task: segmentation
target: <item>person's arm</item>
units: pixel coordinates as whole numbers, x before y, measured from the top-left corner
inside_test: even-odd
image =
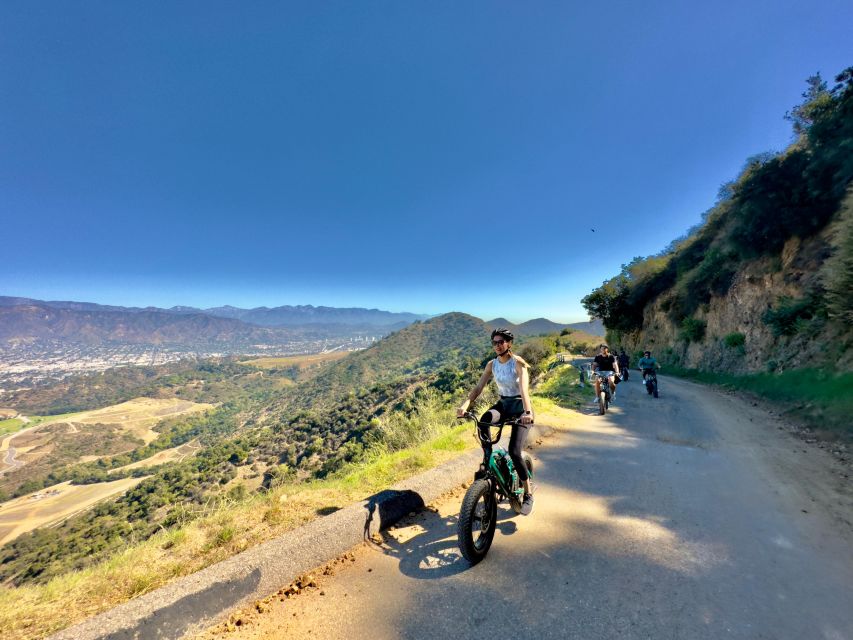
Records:
[[[488,383],[492,376],[492,367],[493,361],[489,361],[487,364],[481,377],[474,389],[470,392],[468,397],[457,410],[457,417],[461,417],[472,403],[477,399]]]
[[[614,357],[613,360],[614,371],[617,376],[620,374],[618,359],[617,357]]]
[[[516,360],[516,371],[519,377],[522,400],[525,412],[520,420],[524,424],[529,424],[533,423],[534,419],[532,404],[529,395],[529,376],[527,367]]]

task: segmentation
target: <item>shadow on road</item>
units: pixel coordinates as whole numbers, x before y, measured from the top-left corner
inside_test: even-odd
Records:
[[[428,508],[399,524],[395,529],[376,534],[368,541],[373,548],[398,560],[400,571],[405,575],[413,578],[430,580],[444,578],[464,572],[472,566],[461,556],[457,542],[458,515],[444,517],[434,509]],[[504,504],[498,506],[498,519],[494,544],[500,544],[500,536],[510,536],[518,530],[514,519],[517,515]]]

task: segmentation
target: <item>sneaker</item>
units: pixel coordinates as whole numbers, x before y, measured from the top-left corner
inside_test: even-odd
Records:
[[[531,514],[533,510],[534,504],[534,500],[532,494],[525,494],[522,504],[521,509],[521,514],[526,516]]]

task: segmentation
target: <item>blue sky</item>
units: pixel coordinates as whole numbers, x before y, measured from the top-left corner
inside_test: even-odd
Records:
[[[461,310],[485,318],[501,315],[517,321],[543,315],[562,322],[586,319],[578,300],[634,256],[655,253],[696,222],[713,203],[720,184],[735,176],[750,154],[785,148],[792,136],[783,114],[798,102],[807,76],[819,70],[828,79],[853,62],[853,3],[842,1],[527,3],[389,2],[336,3],[4,2],[0,8],[0,215],[4,237],[0,294],[130,305],[249,306],[295,304],[372,307],[428,313]]]

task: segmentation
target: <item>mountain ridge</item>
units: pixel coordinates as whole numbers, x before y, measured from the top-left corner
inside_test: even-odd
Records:
[[[504,328],[509,329],[518,336],[532,336],[559,332],[565,329],[572,329],[603,337],[605,333],[604,324],[600,319],[594,319],[587,322],[567,323],[557,323],[544,318],[535,318],[519,324],[513,323],[502,316],[485,322],[489,329]]]
[[[372,325],[385,327],[427,319],[428,315],[405,312],[391,312],[375,308],[314,306],[310,305],[285,305],[277,307],[258,307],[247,309],[227,305],[202,309],[196,307],[181,305],[165,308],[151,306],[145,307],[127,307],[86,302],[70,301],[48,301],[22,297],[0,296],[0,308],[27,305],[32,305],[78,311],[137,313],[154,312],[172,315],[188,315],[201,314],[216,317],[240,320],[249,324],[271,327],[286,326],[303,326],[317,324],[356,325]]]

